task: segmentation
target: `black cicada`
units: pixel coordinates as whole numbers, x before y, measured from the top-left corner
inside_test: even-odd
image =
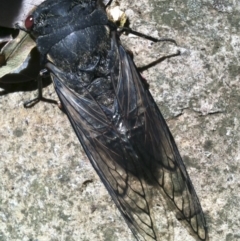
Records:
[[[155,200],[156,195],[163,195],[171,203],[178,215],[179,219],[187,221],[200,240],[207,240],[207,229],[202,209],[195,191],[170,131],[144,81],[130,56],[121,44],[117,27],[108,19],[103,1],[97,0],[45,0],[25,21],[26,28],[36,40],[37,47],[40,53],[42,63],[50,73],[62,106],[69,119],[76,134],[92,164],[137,240],[162,240],[155,224],[155,214],[152,207],[158,205]]]

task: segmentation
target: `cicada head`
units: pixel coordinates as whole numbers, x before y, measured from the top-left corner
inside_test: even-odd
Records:
[[[53,0],[48,0],[39,5],[33,13],[26,18],[25,23],[25,27],[35,38],[49,34],[53,32],[57,28],[62,28],[66,27],[70,23],[72,23],[72,21],[91,14],[95,10],[105,5],[105,3],[100,0],[58,0],[59,1]]]

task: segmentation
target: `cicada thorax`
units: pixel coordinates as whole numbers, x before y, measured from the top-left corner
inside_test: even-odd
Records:
[[[63,1],[64,3],[60,10],[55,8],[55,5],[52,6],[54,10],[50,9],[51,4],[35,11],[32,16],[34,23],[32,30],[33,36],[36,36],[36,41],[38,49],[42,57],[42,61],[46,63],[49,61],[65,76],[65,84],[71,89],[83,96],[89,95],[101,104],[108,107],[113,104],[113,87],[109,77],[112,66],[111,60],[113,52],[111,50],[111,32],[108,26],[108,19],[103,9],[99,7],[94,6],[95,1],[82,1],[82,3],[75,6],[69,6],[69,1]],[[59,12],[63,12],[62,16]]]
[[[75,73],[80,76],[84,73],[93,73],[98,75],[102,75],[107,74],[107,70],[109,66],[106,65],[110,50],[111,46],[111,40],[107,29],[103,24],[98,26],[94,26],[79,30],[74,31],[63,38],[58,42],[53,45],[48,51],[47,56],[51,62],[64,72],[68,72]]]

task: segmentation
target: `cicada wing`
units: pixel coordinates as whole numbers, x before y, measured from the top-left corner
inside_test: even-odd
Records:
[[[77,95],[65,86],[59,77],[53,76],[54,84],[64,109],[87,155],[102,181],[131,229],[137,240],[157,240],[150,212],[150,208],[148,202],[148,194],[145,193],[146,186],[145,181],[141,178],[144,174],[142,168],[138,163],[132,149],[131,144],[126,142],[120,138],[117,130],[105,116],[105,118],[102,110],[99,105],[95,102]]]
[[[115,92],[114,108],[110,110],[98,103],[87,90],[80,94],[65,84],[68,80],[64,74],[52,64],[47,64],[51,71],[55,88],[65,111],[88,157],[127,223],[137,240],[160,240],[155,227],[152,208],[155,196],[162,192],[171,200],[175,208],[188,223],[201,240],[207,240],[206,225],[201,206],[172,136],[160,112],[149,91],[144,88],[142,79],[133,62],[122,46],[113,37],[112,41],[113,65],[110,74]]]
[[[141,158],[142,167],[148,172],[147,177],[145,180],[156,188],[155,182],[162,189],[168,198],[170,198],[175,207],[178,214],[181,214],[180,219],[186,220],[200,240],[208,240],[207,228],[203,212],[198,198],[186,169],[174,140],[165,121],[148,89],[145,89],[142,78],[138,72],[136,67],[131,58],[121,46],[119,46],[119,53],[122,65],[121,72],[129,72],[121,75],[123,76],[127,76],[131,86],[135,86],[135,94],[138,107],[137,120],[141,119],[140,116],[143,116],[144,129],[142,131],[142,139],[138,135],[136,139],[131,142],[135,151]],[[124,78],[118,82],[120,83],[124,82]],[[131,136],[133,136],[134,129],[133,127]],[[131,116],[132,110],[131,113],[124,113]],[[129,96],[134,92],[130,92]]]
[[[148,90],[142,91],[142,85],[136,83],[141,83],[141,77],[137,71],[135,66],[130,57],[127,56],[130,67],[135,83],[134,83],[138,88],[139,95],[143,102],[143,106],[148,107],[144,113],[145,124],[144,141],[133,141],[134,148],[143,159],[147,168],[151,173],[152,182],[156,181],[168,198],[170,198],[180,215],[180,219],[185,219],[190,225],[195,234],[196,233],[200,240],[208,240],[207,227],[203,212],[198,198],[177,147],[166,123],[153,98]]]

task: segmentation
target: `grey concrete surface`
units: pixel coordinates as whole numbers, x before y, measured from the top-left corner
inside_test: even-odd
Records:
[[[134,1],[121,0],[120,5],[129,17],[130,25],[135,30],[157,37],[170,37],[175,39],[181,52],[181,56],[169,59],[143,72],[150,85],[150,89],[174,136],[203,208],[209,229],[209,241],[240,241],[240,87],[240,16],[240,6],[238,1],[183,0],[179,1],[142,0]],[[18,91],[0,97],[0,241],[101,241],[131,241],[135,240],[90,164],[69,124],[66,116],[54,105],[41,103],[30,109],[23,109],[23,102],[34,97],[36,92],[24,92]],[[137,65],[142,66],[164,55],[174,52],[178,49],[169,43],[156,44],[130,35],[122,37],[124,44],[133,51]],[[173,217],[173,228],[168,231],[172,233],[171,241],[191,241],[197,239],[190,235],[186,228]],[[57,98],[51,85],[44,89],[45,96],[49,98]]]

